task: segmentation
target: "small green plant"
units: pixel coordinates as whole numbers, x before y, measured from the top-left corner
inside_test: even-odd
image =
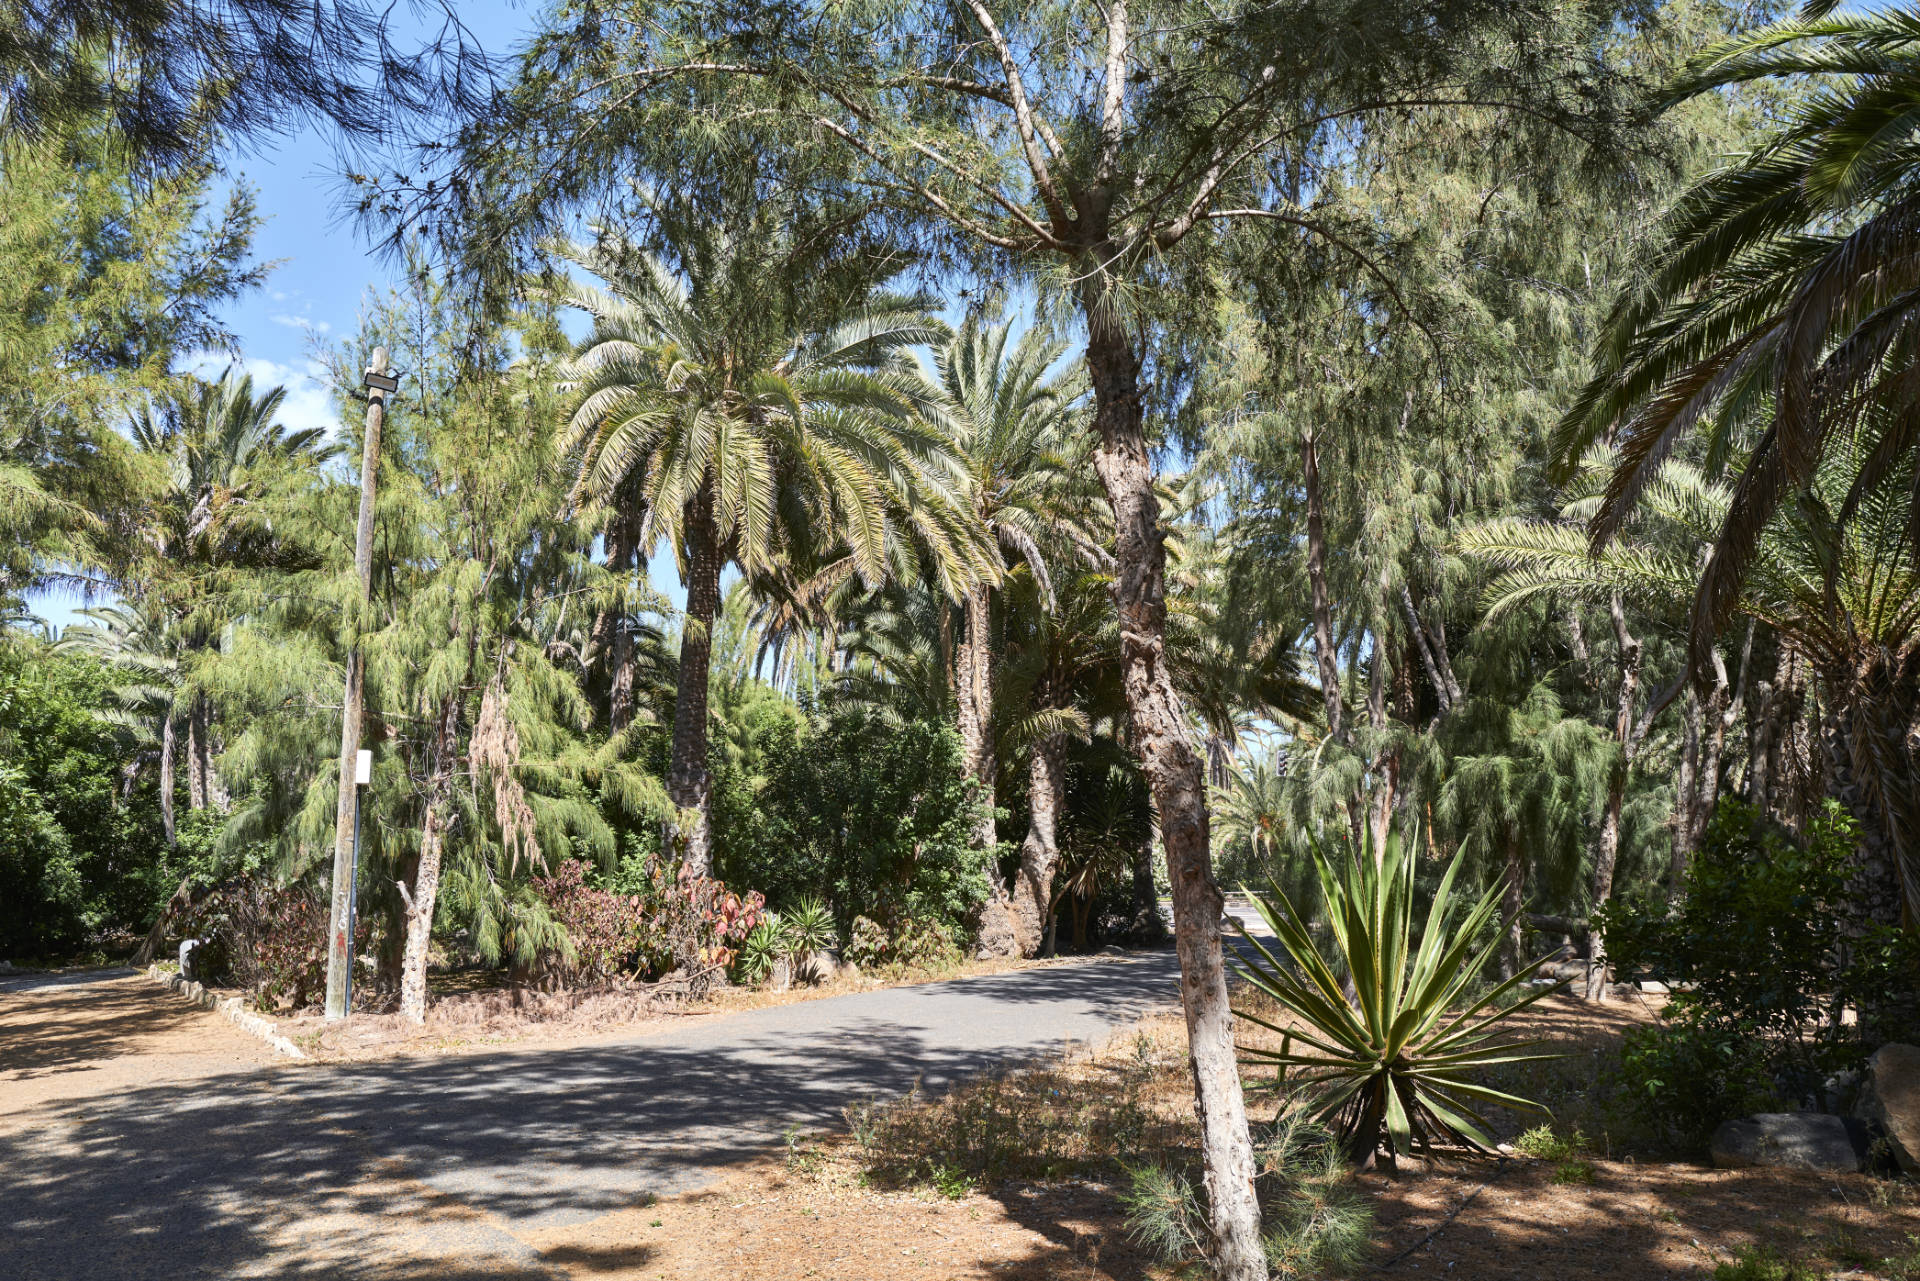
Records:
[[[1206,1238],[1202,1210],[1193,1185],[1183,1172],[1159,1163],[1124,1166],[1127,1184],[1119,1193],[1130,1238],[1164,1263],[1175,1263],[1204,1254]]]
[[[1393,1156],[1451,1141],[1485,1153],[1494,1146],[1475,1103],[1541,1112],[1541,1106],[1472,1079],[1487,1068],[1559,1057],[1525,1052],[1533,1044],[1492,1042],[1498,1023],[1558,988],[1544,985],[1522,993],[1539,960],[1476,996],[1468,992],[1499,946],[1503,932],[1494,929],[1502,887],[1494,885],[1461,913],[1453,888],[1462,860],[1456,855],[1436,888],[1424,929],[1414,938],[1414,859],[1397,831],[1376,852],[1371,835],[1353,857],[1337,861],[1316,841],[1311,847],[1333,947],[1324,955],[1310,920],[1276,883],[1250,899],[1288,958],[1285,962],[1244,930],[1241,972],[1249,983],[1305,1022],[1306,1030],[1281,1027],[1255,1014],[1236,1010],[1240,1017],[1282,1035],[1279,1050],[1243,1045],[1243,1056],[1277,1066],[1274,1088],[1303,1084],[1319,1098],[1315,1118],[1331,1121],[1349,1158],[1368,1165],[1382,1145]]]
[[[799,961],[834,947],[837,938],[833,914],[817,897],[803,900],[782,916],[780,924],[783,945],[787,953]]]
[[[745,937],[733,962],[732,977],[736,983],[756,985],[766,981],[786,952],[779,917],[770,911]]]
[[[1337,1273],[1356,1262],[1366,1247],[1374,1216],[1370,1204],[1353,1188],[1352,1171],[1332,1133],[1309,1117],[1307,1108],[1295,1102],[1282,1110],[1258,1152],[1264,1218],[1269,1226],[1262,1240],[1273,1275],[1283,1281]]]
[[[961,1200],[973,1190],[973,1181],[959,1166],[947,1163],[931,1165],[928,1182],[939,1194],[950,1200]]]
[[[1712,1281],[1824,1281],[1824,1271],[1785,1258],[1770,1246],[1740,1248],[1733,1260],[1716,1265]]]
[[[1568,1138],[1559,1136],[1550,1125],[1540,1125],[1523,1133],[1513,1142],[1514,1149],[1519,1155],[1534,1159],[1560,1162],[1571,1160],[1583,1154],[1586,1149],[1586,1139],[1577,1127]]]
[[[1557,1165],[1552,1178],[1553,1183],[1563,1185],[1587,1185],[1593,1183],[1596,1175],[1596,1168],[1591,1161],[1577,1159],[1564,1161]]]

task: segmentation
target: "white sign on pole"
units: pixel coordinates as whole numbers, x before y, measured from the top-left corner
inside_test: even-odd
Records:
[[[366,785],[370,783],[371,774],[372,754],[370,749],[359,749],[356,760],[355,781],[356,785]]]

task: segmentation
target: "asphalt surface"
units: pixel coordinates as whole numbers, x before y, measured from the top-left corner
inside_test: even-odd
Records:
[[[848,1104],[941,1088],[981,1071],[1103,1038],[1148,1010],[1178,1000],[1176,959],[1170,950],[802,1002],[595,1045],[325,1067],[293,1064],[47,1104],[0,1120],[0,1277],[8,1281],[171,1281],[188,1278],[544,1278],[554,1275],[513,1231],[573,1223],[707,1183],[725,1167],[761,1152],[787,1129],[838,1126]]]

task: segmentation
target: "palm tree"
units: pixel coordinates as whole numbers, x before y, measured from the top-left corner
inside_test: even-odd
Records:
[[[615,237],[561,247],[561,256],[606,282],[605,290],[570,281],[557,288],[559,301],[590,313],[594,326],[563,373],[575,405],[562,431],[560,450],[578,460],[577,495],[603,501],[624,482],[636,483],[644,505],[637,545],[646,555],[663,540],[674,549],[687,594],[668,781],[686,868],[701,875],[711,869],[707,705],[712,636],[724,569],[737,565],[750,579],[813,572],[827,578],[857,576],[871,585],[921,569],[952,600],[992,573],[982,539],[949,491],[950,455],[941,434],[919,415],[933,407],[907,349],[945,336],[923,297],[867,291],[848,299],[814,298],[804,324],[790,323],[773,296],[798,263],[768,261],[778,230],[754,224],[737,236],[722,228],[670,224],[667,257],[634,249]]]
[[[158,767],[158,788],[164,835],[169,848],[176,843],[175,795],[182,678],[179,636],[153,601],[119,602],[81,611],[87,622],[66,627],[55,649],[85,653],[128,678],[109,690],[116,705],[96,714],[117,728],[128,741],[130,758],[137,763],[151,752]]]
[[[982,324],[971,316],[958,334],[934,355],[938,381],[959,462],[962,499],[1002,552],[1007,567],[1024,561],[1040,588],[1045,609],[1053,606],[1051,554],[1065,548],[1091,564],[1112,561],[1088,527],[1093,492],[1083,433],[1071,419],[1085,379],[1078,367],[1055,370],[1067,346],[1032,327],[1012,347],[1010,324]],[[991,622],[993,583],[985,580],[966,594],[955,665],[958,724],[967,769],[992,802],[995,772]],[[998,841],[989,809],[975,834],[975,844],[988,848]]]
[[[252,377],[229,370],[217,383],[188,378],[180,393],[140,406],[128,427],[136,448],[164,464],[162,492],[147,505],[137,558],[154,561],[141,584],[171,616],[159,630],[178,633],[187,745],[189,804],[194,810],[224,806],[224,793],[213,765],[213,710],[194,678],[192,655],[210,649],[228,620],[223,610],[224,592],[236,572],[267,567],[290,569],[303,565],[303,552],[280,533],[260,505],[285,471],[321,466],[338,451],[318,428],[290,430],[276,420],[287,391],[277,386],[256,394]]]
[[[1863,492],[1859,486],[1871,448],[1863,441],[1832,450],[1797,503],[1776,513],[1757,534],[1733,609],[1778,634],[1782,648],[1799,656],[1811,670],[1828,718],[1823,737],[1830,785],[1862,827],[1855,907],[1865,921],[1895,925],[1904,899],[1908,914],[1920,914],[1920,765],[1910,734],[1920,719],[1920,552],[1907,536],[1916,508],[1909,484],[1888,476]],[[1682,617],[1695,601],[1696,549],[1727,527],[1744,486],[1710,483],[1693,466],[1669,459],[1646,487],[1630,537],[1615,540],[1594,557],[1581,530],[1569,522],[1499,521],[1463,534],[1461,549],[1503,569],[1489,589],[1488,606],[1496,613],[1544,591],[1602,603],[1619,594],[1657,616]]]
[[[1619,532],[1675,447],[1704,426],[1710,463],[1745,457],[1691,600],[1691,650],[1698,666],[1723,622],[1740,608],[1742,578],[1754,567],[1768,522],[1783,502],[1812,485],[1838,439],[1851,438],[1852,470],[1831,500],[1838,525],[1845,525],[1888,476],[1913,469],[1920,419],[1907,411],[1920,385],[1913,335],[1920,320],[1920,179],[1911,122],[1920,105],[1920,51],[1914,11],[1834,15],[1820,2],[1795,18],[1721,42],[1702,53],[1672,93],[1673,102],[1760,81],[1811,76],[1819,89],[1796,98],[1772,138],[1696,184],[1665,217],[1646,278],[1618,300],[1596,346],[1597,372],[1561,424],[1556,448],[1563,473],[1571,473],[1589,444],[1610,439],[1620,458],[1589,528],[1597,545]]]

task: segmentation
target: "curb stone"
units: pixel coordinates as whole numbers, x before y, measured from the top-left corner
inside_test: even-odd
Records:
[[[237,997],[217,998],[198,981],[184,980],[176,973],[162,970],[157,964],[147,970],[148,977],[197,1006],[220,1014],[241,1029],[261,1040],[279,1054],[297,1060],[305,1060],[308,1056],[288,1039],[275,1031],[269,1021],[246,1009],[243,1002]]]

